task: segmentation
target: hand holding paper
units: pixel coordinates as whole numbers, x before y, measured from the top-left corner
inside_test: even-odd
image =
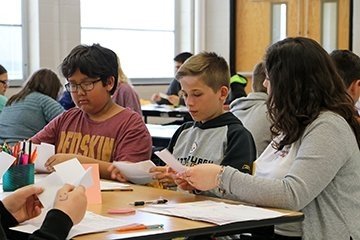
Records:
[[[150,160],[146,160],[148,161],[143,161],[135,163],[127,162],[113,162],[113,165],[120,170],[121,174],[128,180],[136,184],[144,184],[148,183],[152,181],[152,176],[149,172],[150,168],[155,167],[155,164]]]
[[[186,166],[182,165],[166,148],[161,151],[156,151],[155,154],[164,162],[174,170],[178,173],[182,173],[186,171]]]

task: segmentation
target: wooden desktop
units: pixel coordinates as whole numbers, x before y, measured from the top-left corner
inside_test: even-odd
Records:
[[[171,203],[179,203],[206,200],[210,199],[216,201],[222,201],[231,202],[225,200],[180,192],[162,189],[148,187],[135,185],[131,185],[134,191],[118,191],[102,192],[102,204],[89,205],[88,210],[98,214],[115,218],[119,218],[126,221],[130,224],[134,223],[153,224],[163,224],[164,228],[160,230],[138,230],[130,232],[125,232],[121,233],[114,230],[99,233],[91,234],[75,237],[76,240],[111,239],[142,239],[150,240],[169,239],[179,237],[218,233],[216,234],[221,236],[221,233],[226,233],[235,231],[240,232],[240,230],[265,226],[269,226],[277,224],[302,221],[304,217],[302,213],[283,210],[278,211],[289,213],[291,214],[273,219],[250,221],[241,222],[219,226],[214,224],[186,219],[182,218],[144,212],[138,210],[133,214],[117,215],[107,213],[108,209],[131,207],[130,203],[141,200],[152,200],[162,198],[166,199]],[[142,207],[135,207],[138,209]]]

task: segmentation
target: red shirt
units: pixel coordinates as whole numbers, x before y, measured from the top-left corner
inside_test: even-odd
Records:
[[[101,122],[96,122],[92,120],[80,108],[73,108],[54,119],[32,138],[33,142],[38,144],[42,142],[54,144],[56,148],[56,153],[70,153],[77,154],[108,162],[117,161],[126,161],[137,162],[150,159],[151,155],[152,145],[151,137],[140,115],[128,109],[126,109],[106,120]]]

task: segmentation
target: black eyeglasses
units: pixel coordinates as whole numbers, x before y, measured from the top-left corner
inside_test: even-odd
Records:
[[[0,80],[0,84],[1,83],[5,85],[8,85],[8,80]]]
[[[67,83],[66,82],[65,87],[68,92],[77,92],[78,90],[79,85],[83,91],[89,91],[93,90],[94,86],[94,84],[102,80],[101,79],[101,78],[98,79],[93,81],[89,81],[83,82],[79,84],[73,83]]]

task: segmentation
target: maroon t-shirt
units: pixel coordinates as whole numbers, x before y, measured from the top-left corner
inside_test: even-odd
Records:
[[[80,108],[72,108],[53,120],[41,131],[31,138],[33,142],[38,144],[42,142],[54,144],[56,148],[56,153],[70,153],[77,154],[109,162],[116,161],[127,161],[136,162],[150,159],[152,147],[151,137],[140,115],[128,109],[126,109],[106,120],[101,122],[92,121]]]

